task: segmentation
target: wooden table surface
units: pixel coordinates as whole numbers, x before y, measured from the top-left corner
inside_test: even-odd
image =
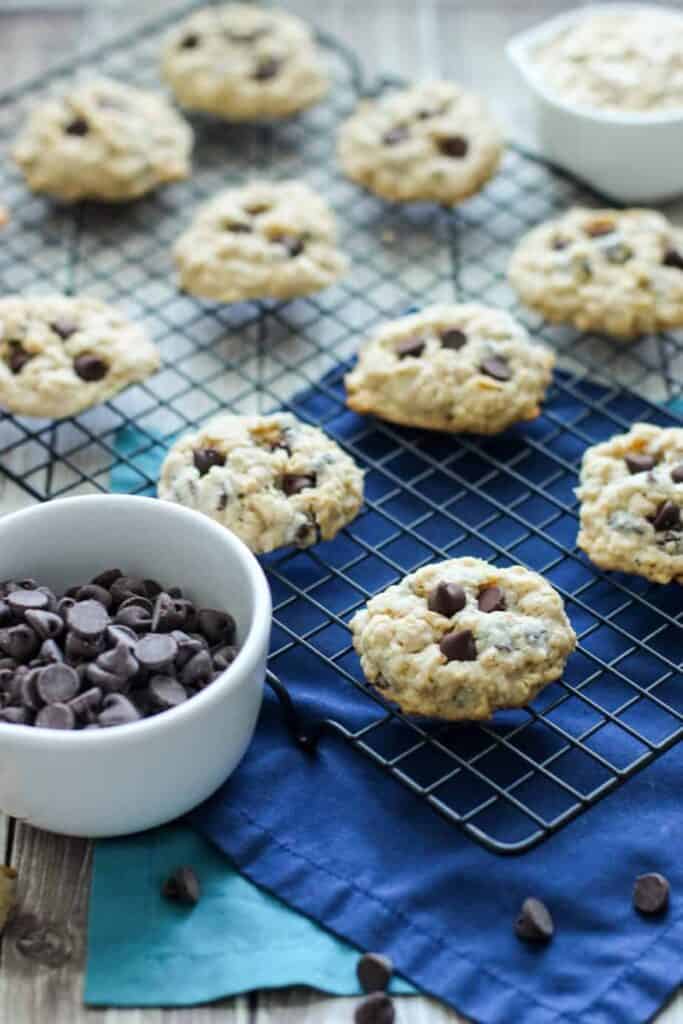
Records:
[[[86,939],[85,928],[91,858],[90,846],[86,841],[62,838],[0,819],[0,839],[6,860],[19,870],[20,902],[17,915],[5,934],[0,953],[0,1021],[15,1024],[177,1024],[316,1024],[352,1021],[355,999],[331,999],[302,989],[256,994],[192,1009],[86,1010],[82,1004],[82,977]],[[578,5],[557,0],[434,0],[282,0],[289,9],[313,21],[352,46],[369,69],[406,76],[444,75],[469,83],[487,95],[512,139],[531,145],[534,141],[529,105],[503,55],[503,43],[514,32],[556,12]],[[0,89],[22,80],[78,50],[132,24],[142,15],[151,16],[167,7],[164,0],[93,0],[55,0],[41,5],[24,0],[4,0],[0,6]],[[463,1019],[425,998],[398,999],[398,1022],[416,1024],[454,1023]],[[31,502],[0,476],[0,515]],[[657,1018],[658,1024],[683,1024],[683,995],[679,995]],[[33,953],[25,956],[17,949],[16,938],[30,930]]]

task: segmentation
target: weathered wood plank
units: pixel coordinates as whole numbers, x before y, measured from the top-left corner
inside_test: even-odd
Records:
[[[349,1024],[353,1019],[353,1013],[360,1000],[356,998],[330,998],[303,988],[295,988],[284,991],[260,994],[256,1024],[322,1024]],[[395,998],[397,1024],[466,1024],[466,1019],[430,999],[409,996]]]

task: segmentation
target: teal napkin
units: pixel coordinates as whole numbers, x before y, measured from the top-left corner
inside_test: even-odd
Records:
[[[84,999],[90,1005],[142,1006],[189,1005],[258,989],[305,985],[333,994],[350,995],[360,992],[355,973],[359,952],[245,879],[216,848],[187,825],[174,824],[144,834],[97,842],[89,913],[88,950]],[[159,895],[162,883],[175,867],[191,864],[200,878],[202,898],[194,908],[176,905]],[[416,991],[398,978],[391,985],[395,993]]]

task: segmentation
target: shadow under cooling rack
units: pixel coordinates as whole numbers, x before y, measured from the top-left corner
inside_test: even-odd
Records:
[[[7,159],[0,165],[0,194],[14,213],[0,249],[0,275],[3,291],[83,291],[114,302],[143,323],[160,348],[164,365],[155,377],[73,420],[50,422],[0,417],[0,462],[8,477],[38,500],[109,488],[153,494],[160,460],[173,437],[223,408],[244,413],[284,408],[325,429],[366,469],[366,505],[361,515],[334,540],[304,551],[281,550],[262,559],[273,591],[275,615],[270,668],[302,708],[315,692],[317,723],[333,731],[489,849],[504,853],[528,850],[664,752],[683,735],[683,680],[680,666],[681,590],[595,569],[577,549],[576,474],[585,448],[641,420],[664,424],[680,423],[672,409],[683,389],[683,338],[673,332],[627,345],[549,325],[519,306],[504,277],[510,253],[523,230],[573,204],[597,202],[580,184],[517,148],[509,148],[500,173],[481,193],[452,212],[425,205],[397,208],[362,192],[338,174],[334,152],[335,129],[367,89],[355,57],[328,37],[322,37],[334,81],[327,102],[280,126],[233,126],[195,117],[195,171],[191,180],[123,208],[84,204],[75,209],[59,207],[28,193]],[[367,598],[428,561],[468,554],[506,565],[518,562],[542,573],[561,592],[580,643],[561,680],[547,687],[528,709],[499,713],[489,725],[453,725],[403,716],[365,685],[349,641],[348,620]],[[343,375],[362,337],[378,323],[415,305],[457,299],[484,302],[510,310],[558,352],[559,371],[539,419],[492,438],[454,436],[404,429],[353,414],[344,407]],[[274,178],[303,177],[335,207],[351,269],[347,279],[318,295],[288,303],[245,303],[224,307],[194,300],[176,290],[169,250],[199,201],[227,184],[265,173]],[[77,70],[95,70],[145,86],[156,86],[158,45],[171,16],[6,95],[0,103],[0,145],[6,150],[28,109],[45,90],[61,84]]]

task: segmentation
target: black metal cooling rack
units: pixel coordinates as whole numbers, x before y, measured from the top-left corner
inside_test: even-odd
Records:
[[[594,569],[576,548],[576,473],[584,448],[640,419],[663,424],[681,422],[661,405],[683,399],[683,337],[668,333],[627,346],[546,324],[517,305],[504,277],[511,248],[524,229],[577,201],[596,202],[577,182],[516,147],[510,147],[499,175],[481,194],[452,212],[424,205],[396,208],[362,192],[341,177],[334,160],[334,131],[362,93],[373,91],[353,55],[333,39],[321,36],[335,81],[328,100],[303,116],[278,126],[231,126],[196,117],[196,169],[192,180],[125,207],[59,207],[27,193],[8,160],[0,168],[0,196],[12,209],[13,221],[0,238],[0,281],[4,291],[79,290],[116,302],[145,324],[163,352],[163,368],[154,378],[74,420],[47,422],[0,418],[0,465],[12,486],[38,500],[109,488],[113,477],[131,491],[145,493],[154,488],[159,451],[165,440],[225,406],[239,413],[284,407],[325,428],[367,469],[365,512],[337,539],[304,552],[282,551],[264,559],[274,594],[275,618],[271,671],[295,692],[302,671],[332,695],[350,684],[358,695],[358,715],[351,726],[331,717],[323,723],[492,851],[511,854],[529,849],[654,760],[683,736],[683,680],[680,668],[681,590]],[[372,594],[429,560],[474,554],[505,565],[520,562],[543,573],[561,591],[581,643],[562,680],[548,687],[529,709],[500,713],[490,725],[456,726],[404,716],[365,686],[349,643],[348,618]],[[342,377],[359,340],[373,325],[414,305],[456,297],[507,307],[558,351],[561,368],[540,419],[496,438],[454,437],[400,428],[344,411]],[[289,303],[245,303],[221,308],[177,293],[168,250],[197,203],[217,189],[255,173],[276,178],[302,177],[324,194],[336,209],[352,268],[347,279],[319,295]],[[156,60],[163,28],[195,4],[189,4],[0,98],[0,145],[6,150],[30,104],[79,70],[104,72],[143,85],[157,86]]]

